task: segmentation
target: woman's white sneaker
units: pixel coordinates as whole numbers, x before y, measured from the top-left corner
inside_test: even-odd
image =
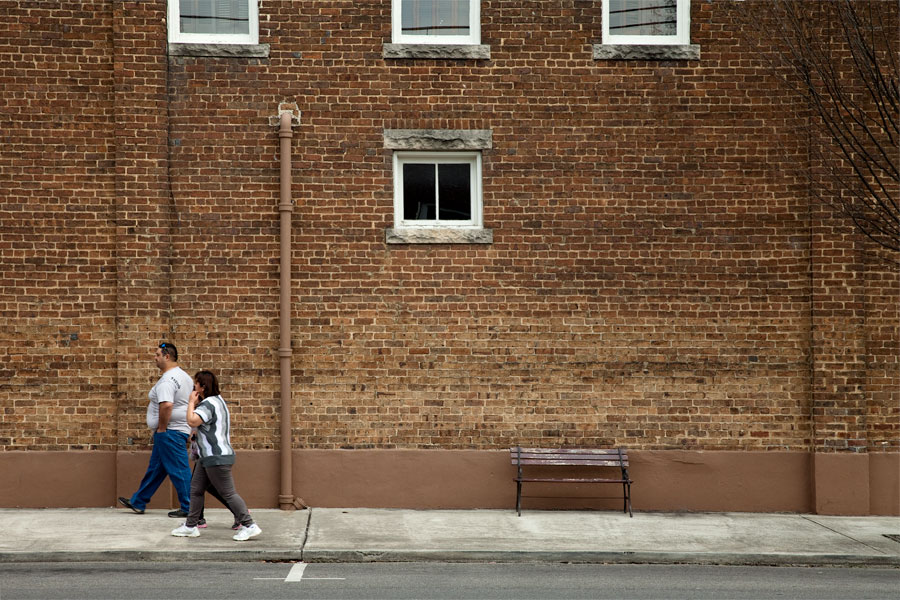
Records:
[[[177,528],[172,530],[171,533],[172,536],[183,537],[198,537],[200,534],[198,527],[189,527],[184,523]]]
[[[233,537],[234,541],[246,541],[252,537],[258,536],[262,532],[257,524],[253,523],[252,525],[248,526],[241,527]]]

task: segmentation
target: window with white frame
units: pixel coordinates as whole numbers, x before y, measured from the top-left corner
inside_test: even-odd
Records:
[[[393,152],[395,228],[482,228],[481,152]]]
[[[258,44],[258,0],[168,0],[168,19],[169,41],[175,43],[214,44]]]
[[[475,45],[480,44],[480,0],[392,0],[392,41],[396,44],[460,44]]]
[[[630,44],[651,45],[656,44],[681,45],[690,43],[690,0],[603,0],[603,44]]]

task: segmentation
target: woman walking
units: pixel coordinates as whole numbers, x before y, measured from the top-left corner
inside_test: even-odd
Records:
[[[232,467],[235,461],[235,453],[230,444],[230,414],[226,404],[220,393],[217,378],[211,371],[203,370],[194,376],[194,388],[189,399],[187,411],[187,421],[190,426],[197,428],[197,438],[200,454],[199,467],[195,469],[191,480],[190,507],[186,522],[171,532],[174,537],[199,537],[199,524],[204,508],[204,494],[210,482],[219,491],[227,506],[241,526],[233,537],[234,541],[245,541],[260,534],[261,530],[251,517],[244,501],[235,489],[232,474]]]

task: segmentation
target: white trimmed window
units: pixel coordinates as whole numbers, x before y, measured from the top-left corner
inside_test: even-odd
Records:
[[[168,21],[169,41],[175,43],[202,44],[258,44],[258,0],[168,0]]]
[[[684,45],[690,43],[690,0],[603,0],[603,30],[602,34],[603,44],[642,45]]]
[[[481,152],[393,152],[394,176],[394,200],[395,228],[459,228],[480,229],[482,225],[482,211]]]
[[[392,0],[392,41],[396,44],[417,44],[476,45],[480,44],[480,0]]]

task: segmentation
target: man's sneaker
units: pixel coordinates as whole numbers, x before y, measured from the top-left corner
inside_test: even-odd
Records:
[[[179,509],[171,511],[167,514],[171,518],[186,518],[188,515],[188,513],[180,509]]]
[[[200,518],[197,527],[200,528],[207,528],[208,526],[206,521],[205,518]]]
[[[200,534],[198,527],[189,527],[184,523],[177,528],[172,530],[171,533],[172,536],[181,537],[198,537]]]
[[[261,529],[255,523],[249,526],[245,526],[238,530],[238,532],[232,537],[236,541],[245,541],[262,533]]]
[[[123,497],[119,497],[118,502],[124,506],[130,509],[137,514],[144,514],[145,511],[143,509],[139,509],[133,506],[129,499]]]

